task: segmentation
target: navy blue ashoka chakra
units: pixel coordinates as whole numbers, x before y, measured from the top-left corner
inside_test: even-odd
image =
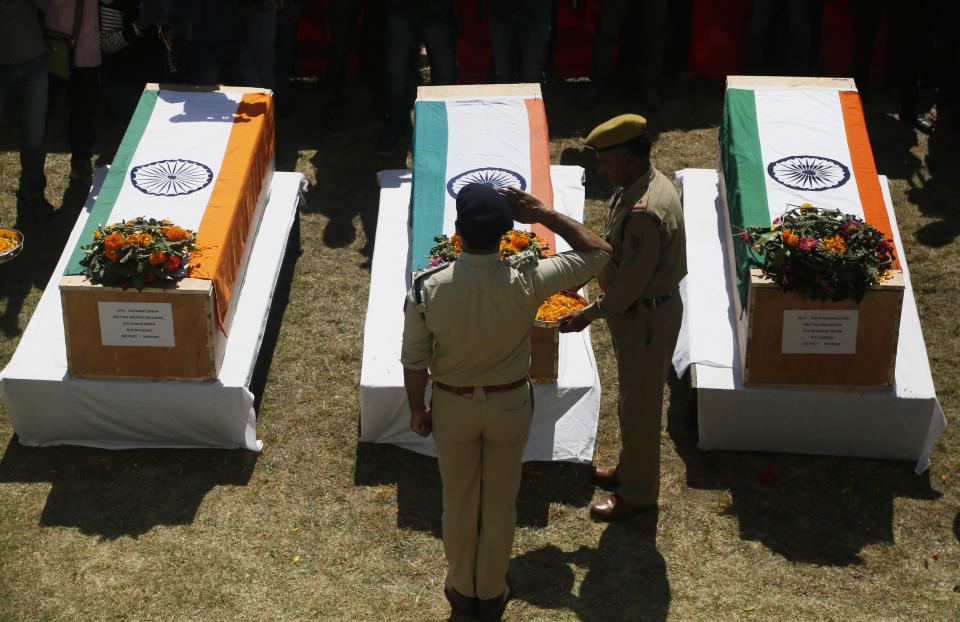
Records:
[[[470,170],[459,174],[449,179],[447,183],[447,191],[454,199],[465,185],[473,183],[480,183],[496,189],[504,187],[513,186],[525,190],[527,185],[526,180],[518,173],[507,169],[491,167],[484,167]]]
[[[158,161],[136,166],[130,172],[131,181],[135,188],[147,194],[158,196],[180,196],[192,193],[204,188],[211,183],[213,174],[211,169],[204,164],[190,160],[180,159]]]
[[[846,183],[850,178],[850,171],[848,167],[833,159],[820,156],[804,155],[799,155],[780,159],[768,165],[767,172],[775,180],[783,185],[796,190],[811,191],[821,191],[836,188]]]

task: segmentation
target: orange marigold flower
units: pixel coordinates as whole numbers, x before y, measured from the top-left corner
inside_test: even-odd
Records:
[[[787,244],[790,246],[795,246],[799,243],[800,239],[798,235],[795,234],[791,234],[787,240]]]
[[[833,253],[841,254],[847,251],[845,241],[840,235],[834,235],[834,236],[822,239],[823,245]]]
[[[511,241],[511,246],[517,250],[521,250],[527,247],[530,243],[530,239],[525,236],[518,235],[513,237]]]
[[[111,261],[116,261],[117,259],[117,255],[115,251],[111,250],[108,250],[104,252],[105,256],[105,257]]]
[[[140,244],[143,246],[149,246],[153,240],[152,236],[146,233],[142,233],[140,236]]]
[[[162,252],[158,251],[151,254],[149,258],[149,263],[152,265],[158,265],[167,262],[168,258],[166,254]]]
[[[538,310],[536,320],[556,322],[560,316],[561,317],[586,306],[586,302],[579,296],[566,291],[555,294],[542,303]]]
[[[188,237],[187,231],[182,228],[178,226],[173,226],[168,229],[164,230],[164,234],[169,241],[176,242],[184,240]]]
[[[124,243],[124,238],[117,234],[111,234],[106,237],[104,241],[105,249],[108,251],[114,251],[118,250],[122,247]]]
[[[792,233],[792,229],[784,229],[782,233],[781,232],[781,237],[784,243],[788,243],[789,240]]]

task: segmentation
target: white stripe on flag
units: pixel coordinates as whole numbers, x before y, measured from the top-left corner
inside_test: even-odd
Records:
[[[149,139],[139,143],[110,216],[105,225],[142,216],[160,219],[167,218],[185,229],[198,230],[220,170],[233,126],[234,117],[243,93],[223,93],[211,98],[209,93],[190,93],[161,91],[144,133]],[[133,183],[132,175],[137,175],[138,184]]]
[[[482,168],[504,169],[522,177],[529,192],[531,180],[530,149],[530,130],[526,107],[523,99],[506,99],[458,100],[446,102],[448,125],[447,163],[446,176],[447,181],[467,171]],[[444,187],[445,196],[443,232],[449,235],[453,233],[456,216],[455,200]]]
[[[786,212],[788,204],[797,206],[808,203],[821,208],[837,209],[845,213],[864,217],[856,180],[852,173],[851,159],[838,92],[834,90],[813,90],[757,89],[756,94],[757,121],[771,221]],[[835,160],[845,167],[849,178],[839,187],[823,190],[799,190],[780,183],[771,176],[768,168],[770,164],[793,156],[814,156]],[[842,167],[834,167],[829,161],[824,163],[837,171],[842,171]]]

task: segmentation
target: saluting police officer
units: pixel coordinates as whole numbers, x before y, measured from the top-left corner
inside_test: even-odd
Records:
[[[478,614],[484,619],[499,619],[511,594],[506,579],[516,521],[515,504],[520,485],[522,453],[529,434],[533,409],[532,387],[528,379],[531,328],[540,304],[551,295],[592,279],[609,262],[611,246],[583,225],[545,206],[538,198],[514,188],[498,191],[482,184],[469,184],[458,193],[456,227],[464,248],[456,260],[418,276],[407,295],[401,358],[411,418],[411,430],[424,437],[432,432],[442,480],[443,500],[442,528],[444,548],[449,567],[444,592],[455,611]],[[512,228],[514,220],[524,223],[542,223],[568,242],[573,251],[515,266],[499,258],[500,237]],[[424,404],[429,368],[433,381],[432,406]]]
[[[644,117],[626,113],[597,126],[585,140],[586,146],[596,151],[598,171],[617,187],[606,220],[603,237],[612,245],[614,255],[597,280],[604,293],[587,307],[561,318],[561,332],[580,331],[595,319],[605,318],[610,332],[618,366],[619,412],[622,447],[617,466],[595,466],[591,479],[601,487],[616,491],[612,496],[591,506],[590,515],[597,520],[615,521],[657,505],[659,489],[661,419],[663,390],[681,324],[682,304],[677,288],[686,271],[685,235],[682,208],[673,184],[649,162],[651,142]]]

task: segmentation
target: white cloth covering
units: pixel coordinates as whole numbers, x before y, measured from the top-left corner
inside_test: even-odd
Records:
[[[697,398],[699,438],[698,447],[704,450],[754,450],[908,460],[915,461],[918,475],[929,468],[928,452],[945,428],[946,421],[936,396],[905,256],[899,256],[905,285],[893,390],[864,391],[744,388],[737,351],[731,291],[717,174],[715,170],[687,169],[676,173],[681,184],[687,237],[688,274],[681,286],[685,317],[672,363],[680,376],[692,365]],[[902,247],[886,177],[879,177],[897,249]]]
[[[365,326],[361,383],[361,422],[360,441],[393,444],[424,455],[435,456],[432,436],[423,438],[411,432],[400,357],[403,323],[402,305],[410,282],[409,235],[407,221],[412,175],[404,169],[379,172],[380,205]],[[569,461],[587,463],[592,460],[599,412],[600,385],[588,329],[580,333],[560,335],[558,382],[534,385],[535,409],[531,432],[523,457],[524,461]],[[579,221],[583,216],[584,191],[582,168],[573,166],[551,166],[556,209]],[[557,242],[558,253],[570,249],[558,235]]]
[[[263,443],[256,438],[256,414],[249,384],[266,325],[272,298],[305,179],[300,173],[275,173],[271,193],[254,245],[217,382],[154,382],[150,381],[74,379],[68,378],[59,282],[71,251],[75,246],[106,173],[106,168],[99,170],[85,208],[82,210],[58,263],[12,359],[0,375],[0,391],[9,419],[22,444],[30,446],[81,445],[111,449],[154,447],[183,448],[244,448],[259,452]]]

